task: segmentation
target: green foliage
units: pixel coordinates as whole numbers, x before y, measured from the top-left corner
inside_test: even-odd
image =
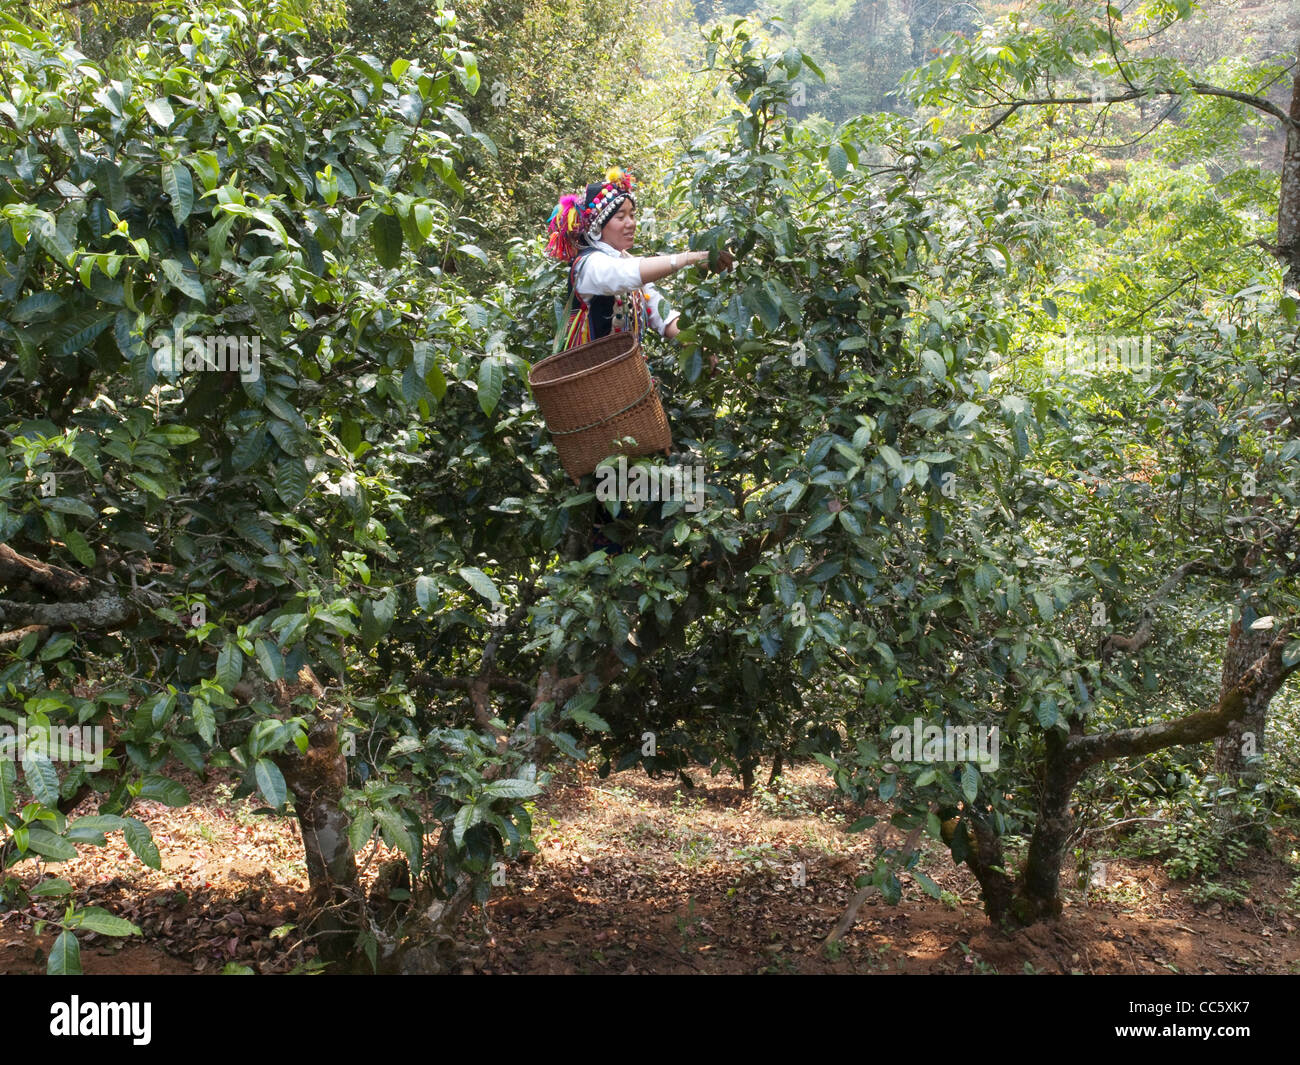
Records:
[[[1223,818],[1215,819],[1208,816],[1189,816],[1184,811],[1176,821],[1138,834],[1133,844],[1134,854],[1159,857],[1170,876],[1177,879],[1214,877],[1223,868],[1231,868],[1238,864],[1248,851],[1248,845],[1237,830],[1231,830]]]
[[[667,23],[642,39],[611,38],[608,67],[579,63],[610,31],[602,12],[574,33],[576,9],[483,4],[472,30],[450,12],[350,5],[351,30],[383,58],[308,29],[302,4],[240,2],[161,8],[147,35],[93,57],[76,49],[63,18],[5,18],[0,36],[9,94],[0,109],[0,542],[59,569],[3,602],[0,719],[105,730],[100,761],[0,760],[0,866],[56,864],[118,832],[145,865],[162,859],[133,801],[189,802],[175,771],[226,770],[276,811],[302,802],[303,765],[339,746],[348,772],[332,784],[353,853],[380,839],[413,876],[381,898],[400,940],[438,902],[485,898],[496,862],[533,848],[528,800],[545,788],[550,751],[652,773],[731,772],[748,781],[769,756],[817,757],[850,800],[887,802],[896,828],[925,830],[968,858],[975,835],[942,830],[960,815],[1005,840],[1031,833],[1045,754],[1067,735],[1176,717],[1214,697],[1202,667],[1245,573],[1280,614],[1298,606],[1289,539],[1258,548],[1261,530],[1295,527],[1288,383],[1297,368],[1297,303],[1253,239],[1274,187],[1263,173],[1239,167],[1225,187],[1200,168],[1104,171],[1076,131],[1007,116],[1002,143],[968,110],[980,91],[1108,71],[1104,11],[1046,6],[1047,27],[1017,20],[959,44],[911,80],[915,102],[944,113],[796,120],[799,93],[824,77],[813,57],[744,19],[708,27],[697,49],[713,98],[681,79],[657,96],[651,73],[674,79],[693,56]],[[650,349],[681,455],[705,470],[705,501],[609,504],[605,531],[624,551],[588,551],[594,493],[565,481],[525,379],[554,332],[561,280],[535,235],[555,193],[614,160],[651,169],[640,206],[659,213],[649,239],[737,256],[734,271],[670,282],[684,325],[675,354]],[[1149,377],[1051,373],[1064,334],[1131,331],[1153,340]],[[924,723],[1000,729],[1000,765],[938,764],[895,753],[895,729]],[[1138,804],[1193,785],[1195,767],[1169,753],[1133,774],[1132,794],[1084,790],[1086,802]],[[1160,636],[1129,655],[1106,653],[1103,642],[1142,623],[1151,590],[1186,560],[1201,568],[1161,609]],[[933,896],[939,889],[899,850],[884,850],[864,880],[897,902],[908,879]],[[78,969],[77,928],[108,929],[109,917],[68,902],[50,971]],[[1160,844],[1187,873],[1210,870],[1220,845],[1184,823]],[[1191,82],[1178,63],[1122,53],[1126,69],[1181,94]],[[5,900],[69,894],[62,880],[28,889],[8,875]],[[1203,158],[1212,132],[1197,145],[1168,141],[1166,159]],[[1180,6],[1146,5],[1157,25],[1183,17]],[[378,966],[381,941],[373,927],[357,945]],[[70,822],[71,807],[90,797],[96,814]],[[645,120],[660,105],[672,116],[665,131]],[[813,9],[812,22],[857,9]]]
[[[629,10],[572,1],[539,3],[535,0],[473,0],[457,9],[465,21],[468,38],[481,60],[482,89],[465,107],[470,120],[490,141],[469,154],[467,178],[476,219],[483,227],[482,245],[490,252],[503,253],[511,237],[529,239],[543,231],[548,214],[561,195],[582,187],[618,164],[638,177],[639,225],[643,238],[655,234],[659,175],[677,151],[708,125],[716,110],[699,66],[700,42],[687,0],[654,0]],[[401,21],[392,44],[402,55],[412,35],[419,39],[428,16]],[[354,13],[366,7],[391,18],[394,7],[384,0],[352,0]]]
[[[1233,882],[1227,883],[1207,882],[1191,886],[1187,894],[1198,904],[1218,902],[1227,905],[1236,905],[1246,901],[1251,893],[1248,881],[1240,878]]]
[[[735,0],[731,3],[695,4],[701,23],[730,14],[770,17],[774,34],[813,55],[826,79],[807,79],[793,104],[800,115],[821,115],[835,122],[844,122],[869,111],[909,111],[908,101],[898,90],[901,78],[939,48],[935,47],[950,33],[966,34],[975,32],[980,10],[973,4],[948,4],[937,0],[915,0],[904,5],[893,0],[814,0],[813,4],[781,0],[770,4],[756,4],[751,0]]]
[[[319,671],[365,734],[350,838],[359,849],[375,831],[423,870],[422,835],[444,828],[449,852],[430,878],[483,869],[493,848],[517,849],[536,770],[516,781],[478,736],[429,729],[401,685],[349,666],[405,615],[421,615],[411,574],[486,576],[445,555],[394,551],[395,530],[419,520],[399,486],[428,431],[424,425],[451,387],[473,396],[480,358],[466,349],[475,308],[444,269],[481,254],[463,227],[458,162],[472,138],[460,104],[478,78],[447,13],[422,64],[318,51],[292,4],[220,4],[160,10],[147,43],[131,42],[95,64],[51,28],[6,18],[1,45],[10,90],[0,131],[0,341],[6,353],[0,420],[0,540],[89,580],[98,600],[65,606],[82,623],[46,636],[38,629],[3,653],[4,721],[103,729],[103,764],[0,763],[3,864],[62,861],[117,830],[145,864],[161,861],[145,823],[123,815],[136,797],[183,805],[189,796],[166,772],[232,766],[274,808],[288,800],[284,771],[319,720],[314,697],[300,693],[289,715],[262,694],[307,666]],[[72,907],[51,966],[76,969],[75,929],[105,923]],[[60,813],[89,793],[99,805],[95,829]],[[409,765],[428,793],[384,781]],[[424,822],[426,798],[436,797],[434,820]]]

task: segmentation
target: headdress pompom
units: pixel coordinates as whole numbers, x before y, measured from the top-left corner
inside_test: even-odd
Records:
[[[635,179],[632,174],[627,172],[617,165],[609,168],[605,175],[607,183],[612,184],[617,186],[625,191],[630,191],[632,185]]]
[[[581,196],[573,194],[567,194],[562,197],[548,219],[548,231],[550,235],[547,244],[546,253],[549,257],[569,262],[576,256],[577,250],[576,237],[581,225],[581,216],[579,208]]]

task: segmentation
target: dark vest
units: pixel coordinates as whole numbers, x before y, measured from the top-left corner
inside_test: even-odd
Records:
[[[577,264],[585,255],[601,252],[592,246],[580,249],[571,267],[568,278],[568,294],[576,300],[583,302],[587,305],[591,339],[596,340],[611,333],[615,300],[615,296],[594,296],[589,299],[584,299],[576,294],[573,285]]]

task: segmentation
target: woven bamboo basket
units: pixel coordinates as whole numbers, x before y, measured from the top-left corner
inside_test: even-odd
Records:
[[[638,456],[671,450],[671,431],[655,385],[636,339],[629,333],[615,333],[543,359],[533,366],[528,378],[533,394],[554,441],[563,467],[575,483],[613,453]],[[636,446],[615,444],[622,437],[634,437]]]

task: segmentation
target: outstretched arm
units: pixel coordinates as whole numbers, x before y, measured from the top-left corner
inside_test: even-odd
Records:
[[[709,253],[701,251],[690,251],[682,253],[645,257],[640,258],[640,278],[643,283],[653,282],[665,278],[683,268],[703,262],[707,262]]]
[[[584,297],[619,294],[666,277],[685,267],[707,262],[710,253],[702,251],[690,251],[669,255],[642,257],[617,257],[607,254],[589,254],[580,259],[575,268],[575,282],[578,293]],[[719,256],[719,269],[728,269],[734,262],[732,256],[724,251]]]
[[[669,255],[646,257],[640,259],[641,281],[652,282],[668,276],[685,267],[705,263],[709,261],[709,253],[705,251],[690,251]],[[719,253],[718,270],[728,270],[734,263],[734,257],[726,250]]]

